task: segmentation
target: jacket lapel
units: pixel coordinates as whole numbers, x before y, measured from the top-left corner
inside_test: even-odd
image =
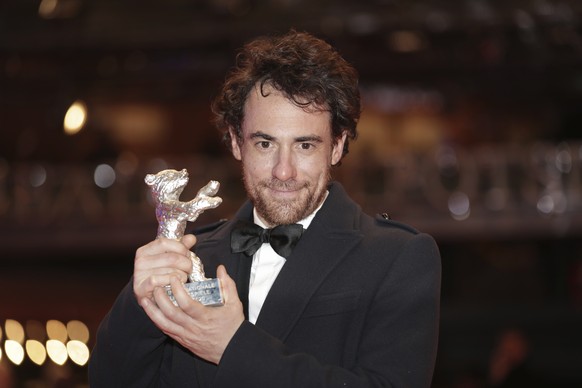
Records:
[[[295,325],[313,295],[331,271],[344,259],[347,254],[362,238],[360,232],[354,226],[359,224],[356,220],[360,213],[357,205],[350,200],[341,186],[337,183],[330,185],[330,195],[295,248],[292,254],[288,259],[271,289],[262,308],[256,324],[277,338],[285,340]]]
[[[256,325],[281,340],[285,340],[297,322],[313,295],[328,275],[345,257],[348,253],[363,238],[358,230],[360,211],[359,207],[349,198],[340,184],[334,183],[329,186],[330,194],[307,230],[302,237],[280,272],[269,293],[260,312]],[[232,221],[224,224],[205,239],[196,244],[196,253],[202,258],[208,276],[214,277],[218,264],[224,264],[229,274],[236,282],[239,296],[245,308],[245,316],[247,316],[248,296],[248,275],[251,259],[243,254],[233,254],[230,249],[230,233],[234,224],[237,219],[252,220],[252,204],[247,201],[237,213]]]

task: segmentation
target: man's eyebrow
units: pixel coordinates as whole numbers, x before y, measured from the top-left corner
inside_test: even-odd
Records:
[[[296,142],[309,142],[322,143],[323,141],[323,139],[319,136],[303,136],[295,139]]]
[[[322,143],[323,139],[319,136],[302,136],[295,138],[294,141],[300,143],[307,142]],[[254,139],[258,138],[263,139],[268,141],[272,141],[276,139],[277,138],[273,136],[260,131],[256,131],[258,132],[251,133],[249,137],[250,139]]]
[[[256,131],[258,132],[251,133],[249,137],[251,139],[261,138],[262,139],[271,141],[275,139],[276,138],[272,136],[267,134],[260,131]]]

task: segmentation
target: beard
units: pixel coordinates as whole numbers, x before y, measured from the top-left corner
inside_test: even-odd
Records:
[[[283,181],[273,178],[262,180],[256,184],[252,184],[247,181],[246,176],[243,171],[243,180],[245,188],[250,199],[259,214],[269,226],[274,226],[279,225],[296,223],[311,214],[319,206],[326,195],[327,187],[331,179],[330,171],[328,171],[323,182],[310,182],[312,181],[299,182],[295,180]],[[300,195],[292,200],[274,198],[268,194],[271,189],[280,190],[300,190]]]

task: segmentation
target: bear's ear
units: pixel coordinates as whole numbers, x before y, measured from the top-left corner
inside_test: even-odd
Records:
[[[147,185],[151,185],[150,186],[154,184],[156,180],[156,175],[152,174],[147,174],[144,180]]]

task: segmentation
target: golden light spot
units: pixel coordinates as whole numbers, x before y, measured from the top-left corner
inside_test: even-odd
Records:
[[[5,345],[6,356],[10,361],[16,365],[20,365],[24,358],[24,350],[21,344],[14,340],[6,340]]]
[[[82,322],[77,320],[72,320],[67,323],[67,328],[68,336],[71,340],[75,340],[80,341],[85,344],[87,344],[89,340],[90,335],[88,327]]]
[[[54,362],[59,365],[63,365],[66,361],[68,357],[67,348],[63,342],[56,340],[52,339],[47,341],[46,346],[47,352],[50,359]]]
[[[25,334],[23,326],[17,321],[11,319],[7,319],[5,323],[6,338],[17,342],[20,344],[24,343]]]
[[[28,356],[34,363],[38,365],[42,365],[45,361],[47,356],[45,347],[42,343],[36,340],[26,340],[26,352]]]
[[[73,135],[77,133],[82,129],[85,124],[87,116],[87,108],[84,102],[80,101],[75,101],[69,108],[66,113],[63,124],[64,132],[69,135]]]
[[[46,329],[49,339],[54,340],[59,340],[62,344],[66,342],[68,337],[67,330],[65,324],[60,321],[56,320],[49,320],[46,324]]]
[[[73,362],[81,366],[83,366],[88,362],[90,353],[88,348],[83,342],[76,340],[72,340],[67,343],[67,349],[69,357]]]

